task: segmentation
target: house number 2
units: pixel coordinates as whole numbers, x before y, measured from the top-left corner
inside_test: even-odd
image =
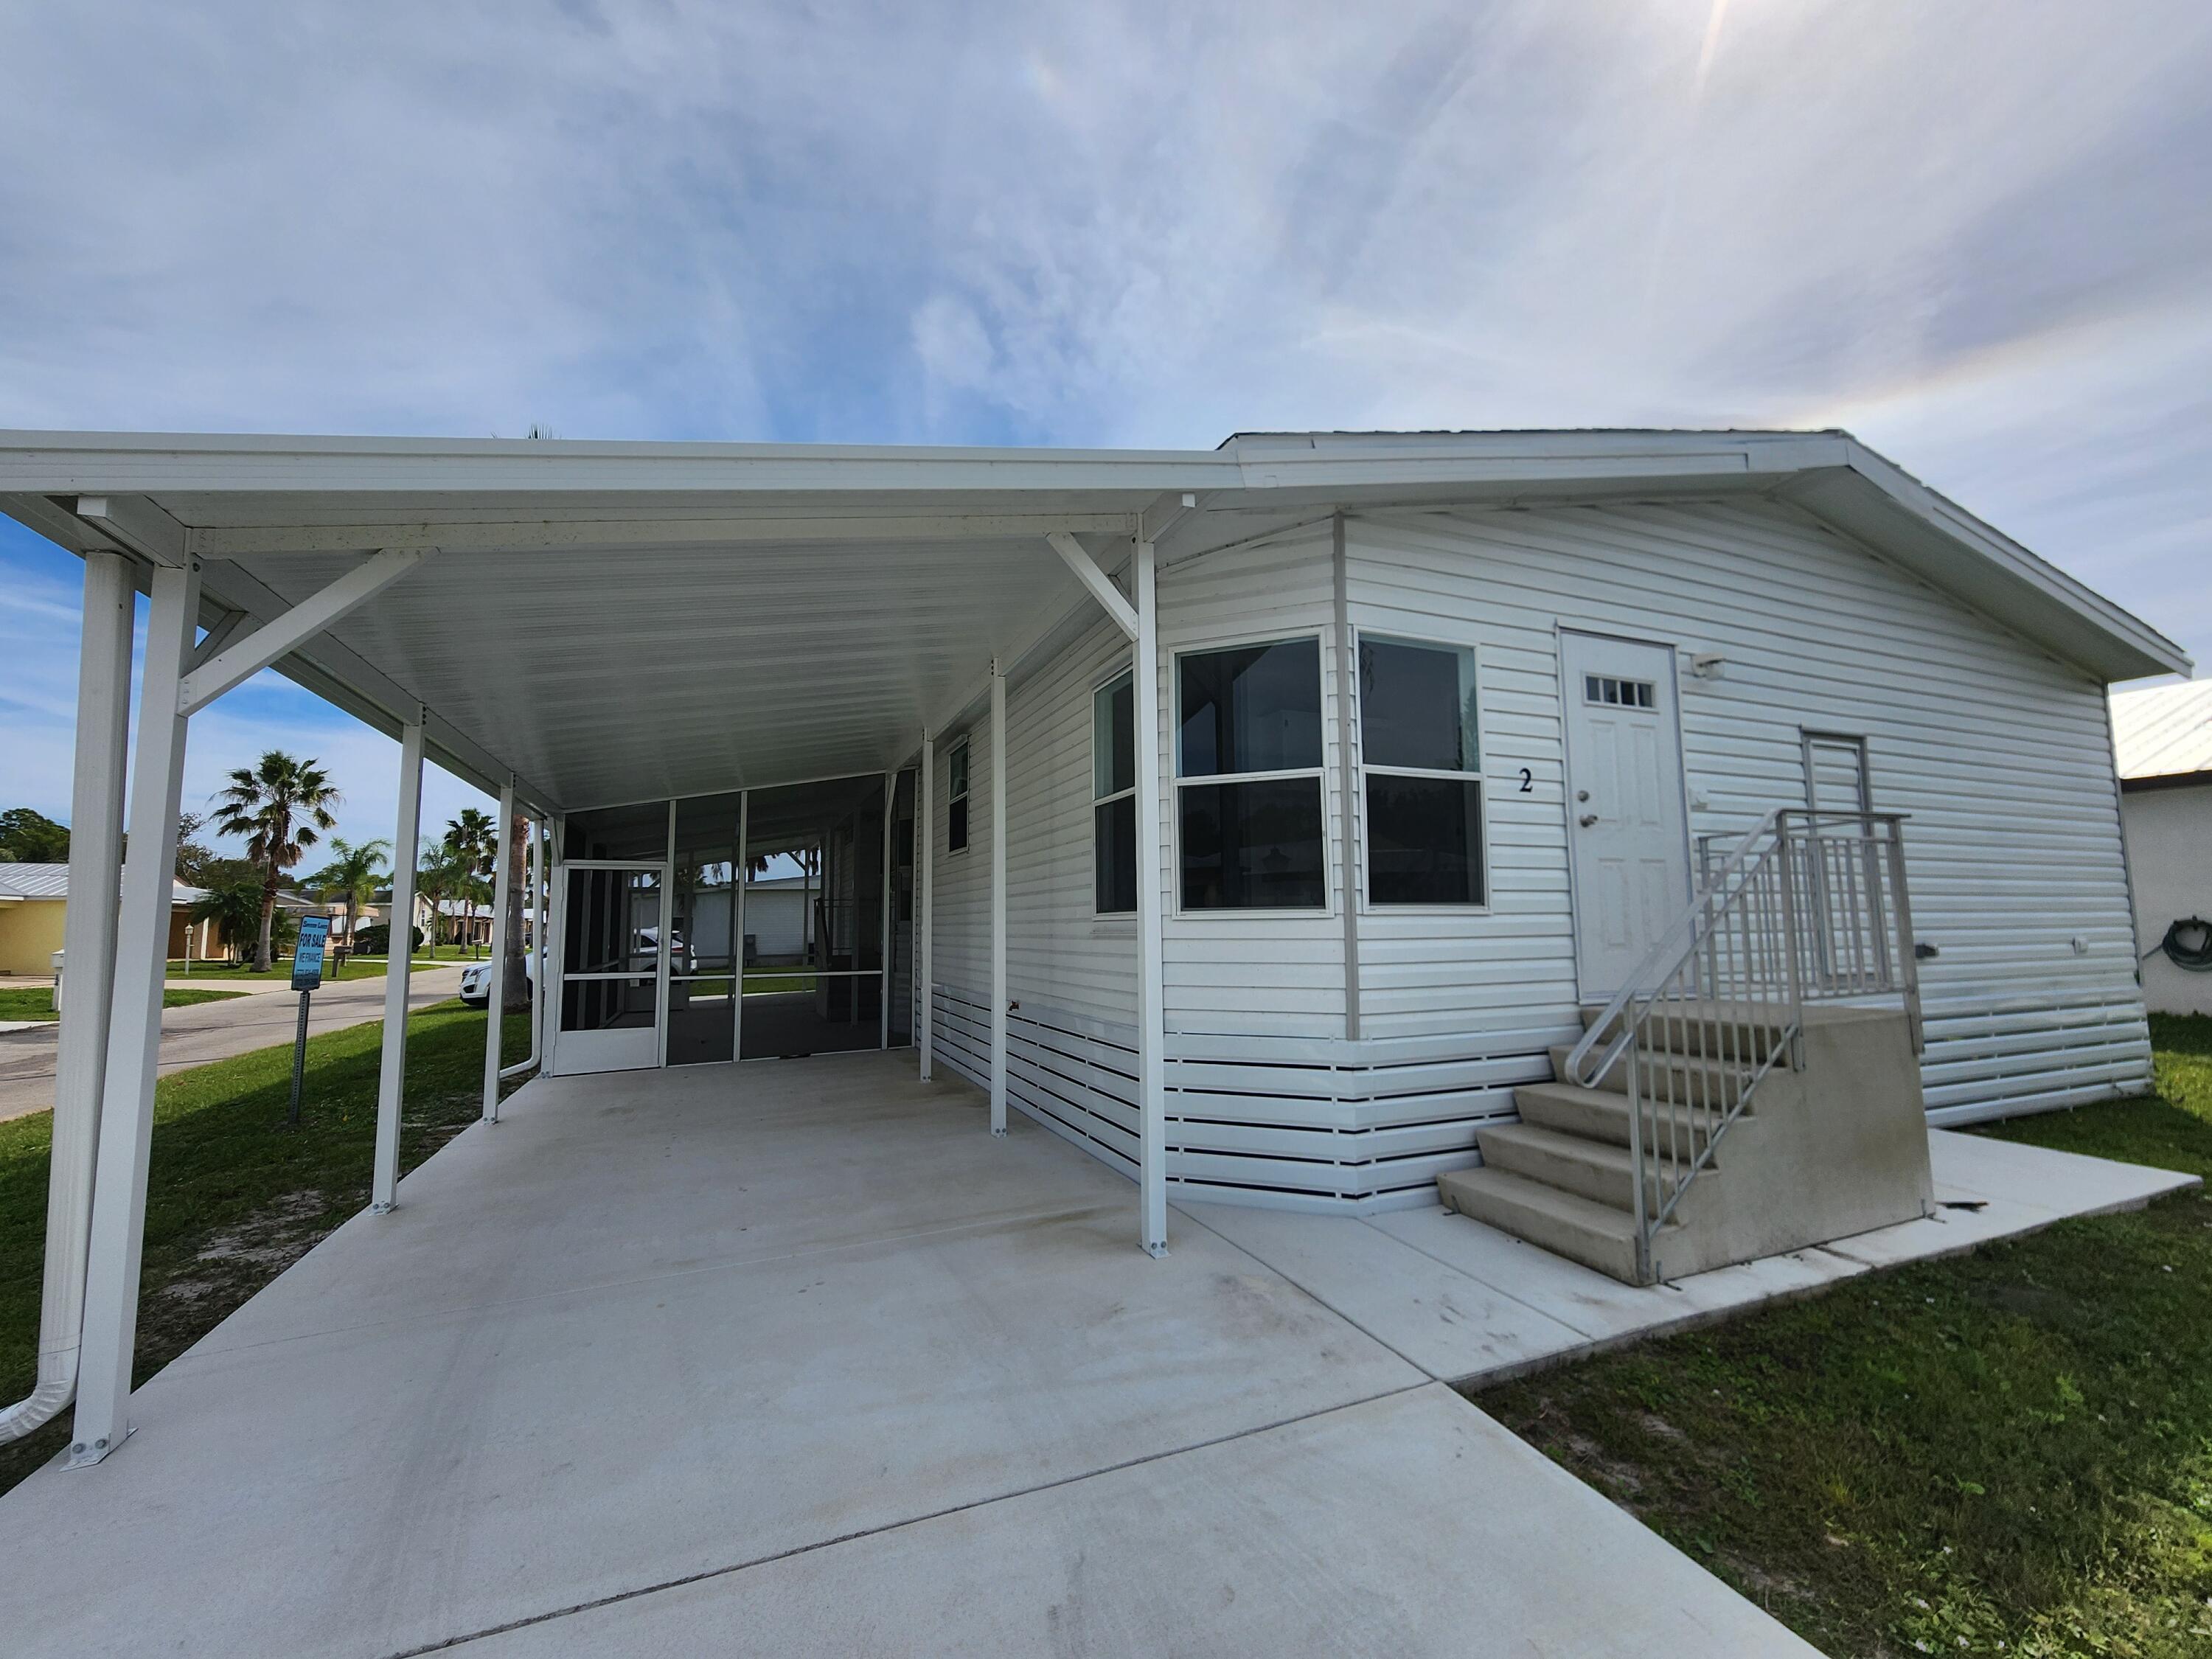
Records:
[[[1530,769],[1525,767],[1519,769],[1520,785],[1518,793],[1532,793],[1533,784],[1533,775]]]

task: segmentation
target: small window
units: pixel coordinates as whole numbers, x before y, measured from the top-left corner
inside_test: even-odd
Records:
[[[1094,693],[1094,872],[1096,911],[1102,915],[1132,913],[1136,907],[1135,814],[1133,684],[1130,673],[1124,673]]]
[[[1185,909],[1324,908],[1328,902],[1322,812],[1322,741],[1319,641],[1310,637],[1182,655],[1178,660],[1178,814],[1181,903]]]
[[[1656,708],[1656,686],[1654,681],[1632,680],[1607,676],[1586,675],[1585,701],[1591,704],[1650,709]]]
[[[1485,902],[1482,788],[1474,653],[1466,648],[1362,636],[1358,647],[1360,724],[1369,902],[1375,905],[1480,905]]]
[[[956,852],[967,850],[969,844],[969,744],[964,738],[953,746],[948,757],[948,851]]]

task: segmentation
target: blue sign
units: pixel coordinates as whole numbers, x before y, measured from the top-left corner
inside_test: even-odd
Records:
[[[291,989],[307,992],[320,988],[322,970],[331,925],[329,916],[308,915],[301,920],[292,967]]]

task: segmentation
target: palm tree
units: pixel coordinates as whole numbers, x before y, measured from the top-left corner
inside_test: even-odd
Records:
[[[477,808],[467,807],[448,823],[442,841],[446,848],[465,860],[471,874],[477,878],[477,886],[481,887],[482,879],[495,874],[500,850],[498,830],[494,819]],[[474,951],[473,921],[477,893],[472,890],[465,896],[471,927],[471,950]]]
[[[314,760],[301,761],[280,750],[265,751],[255,767],[234,769],[228,786],[215,797],[213,819],[217,832],[246,838],[248,858],[264,872],[263,895],[255,962],[256,971],[267,971],[272,963],[272,922],[283,872],[297,866],[303,854],[337,823],[329,809],[343,798]]]
[[[345,907],[345,925],[342,949],[349,954],[354,943],[358,908],[373,900],[377,878],[386,866],[390,842],[381,839],[355,845],[335,836],[331,842],[331,861],[310,878],[324,902],[342,901]]]
[[[439,840],[424,837],[417,855],[417,896],[428,908],[426,935],[433,954],[442,941],[444,906],[460,897],[473,872],[469,856]]]

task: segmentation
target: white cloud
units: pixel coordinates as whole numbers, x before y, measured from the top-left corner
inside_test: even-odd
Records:
[[[2212,520],[2212,9],[2189,0],[2087,8],[2069,0],[1731,0],[1715,35],[1713,0],[1400,0],[1389,4],[908,8],[867,0],[788,9],[714,3],[356,6],[95,0],[0,11],[10,96],[0,103],[0,424],[514,434],[543,421],[563,435],[1196,444],[1256,427],[1850,423],[1909,469],[2209,653],[2203,533]],[[52,721],[58,678],[33,641],[0,668],[9,718]],[[51,799],[52,741],[27,731],[9,765]],[[0,627],[33,633],[47,598],[21,589]]]

